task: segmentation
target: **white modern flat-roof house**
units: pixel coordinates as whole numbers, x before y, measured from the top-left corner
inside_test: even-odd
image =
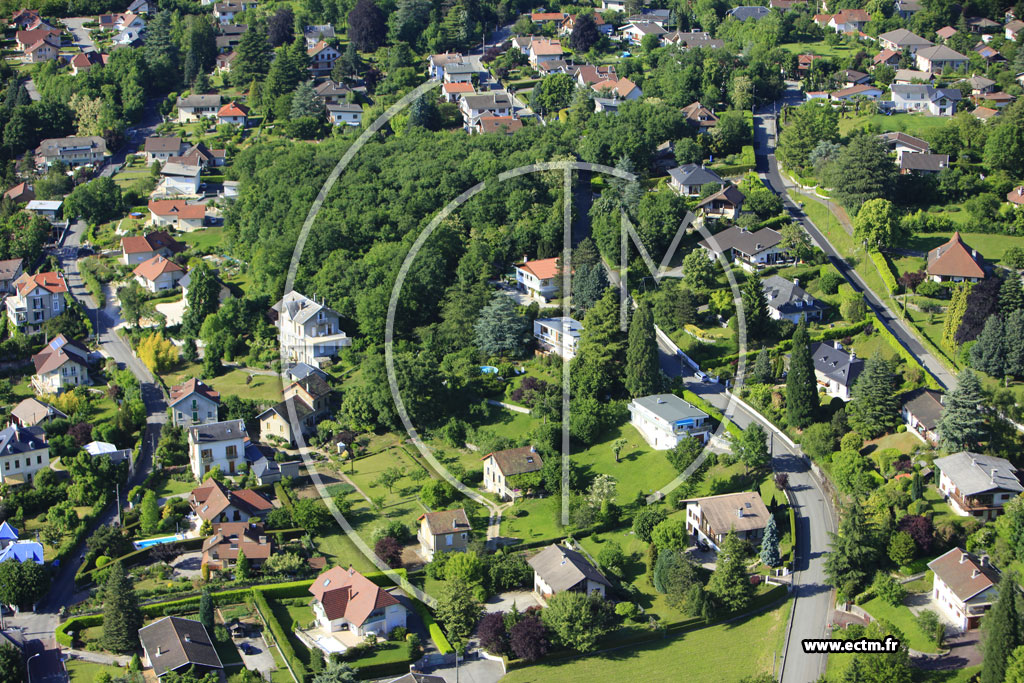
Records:
[[[554,353],[566,359],[572,359],[575,355],[583,328],[582,324],[570,317],[561,316],[553,318],[543,318],[535,320],[533,333],[541,353]]]
[[[635,426],[650,446],[658,450],[670,450],[687,438],[696,438],[706,443],[710,435],[709,415],[686,401],[673,394],[657,394],[633,399],[628,406],[631,417],[630,423]]]

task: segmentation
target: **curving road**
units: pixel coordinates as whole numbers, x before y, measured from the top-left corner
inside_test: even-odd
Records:
[[[659,353],[662,370],[671,377],[683,377],[689,389],[713,405],[738,426],[745,429],[754,423],[760,424],[772,437],[772,466],[774,472],[788,474],[796,518],[797,554],[792,578],[794,599],[787,648],[780,663],[778,673],[782,683],[806,683],[817,680],[826,672],[826,654],[805,655],[801,645],[802,639],[827,637],[832,607],[832,588],[826,582],[824,572],[824,556],[829,544],[829,533],[834,531],[835,525],[831,503],[799,450],[790,448],[773,425],[761,416],[737,403],[732,405],[724,387],[718,383],[702,383],[659,337]]]
[[[785,208],[792,217],[804,227],[814,241],[825,253],[831,262],[855,290],[862,292],[868,304],[878,316],[881,322],[912,355],[945,387],[952,388],[956,386],[956,378],[947,367],[927,350],[913,331],[885,304],[870,289],[855,270],[833,246],[801,209],[788,195],[786,186],[792,186],[782,176],[774,153],[776,141],[776,119],[773,113],[776,105],[783,103],[793,105],[803,101],[799,91],[791,86],[785,91],[782,101],[765,107],[754,114],[754,130],[757,172],[768,187],[782,197]]]

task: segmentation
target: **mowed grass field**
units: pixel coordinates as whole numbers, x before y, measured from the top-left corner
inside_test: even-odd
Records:
[[[1024,236],[998,234],[972,233],[961,232],[961,237],[968,246],[976,250],[989,262],[999,262],[1007,250],[1012,247],[1024,248]],[[917,234],[907,241],[905,248],[922,252],[930,250],[948,241],[953,234],[946,232],[937,233]]]
[[[715,681],[719,683],[733,683],[762,672],[771,672],[773,656],[781,651],[791,603],[787,601],[784,605],[760,615],[737,622],[723,624],[684,633],[673,637],[576,659],[537,665],[512,671],[502,679],[503,683],[537,683],[555,681],[560,683],[608,681]]]
[[[841,117],[839,121],[840,134],[844,136],[855,130],[862,129],[869,126],[876,127],[882,132],[902,132],[916,136],[920,136],[948,125],[949,119],[945,117],[929,116],[918,114],[905,113],[888,115],[876,114],[846,117]]]

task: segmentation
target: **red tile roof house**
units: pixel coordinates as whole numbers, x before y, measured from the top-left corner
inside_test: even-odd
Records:
[[[957,230],[948,242],[928,252],[926,272],[929,278],[936,282],[950,281],[955,282],[977,282],[985,277],[984,261],[977,251],[965,244]]]
[[[59,55],[59,38],[51,37],[46,37],[35,42],[24,50],[22,60],[25,63],[39,63],[57,59]]]
[[[160,254],[140,264],[133,270],[136,280],[149,291],[155,293],[160,291],[174,289],[179,286],[179,282],[185,275],[185,269]]]
[[[951,621],[962,631],[976,629],[980,625],[982,617],[997,599],[998,573],[985,558],[980,558],[959,548],[954,548],[927,565],[934,572],[932,597],[946,618]]]
[[[5,192],[4,197],[11,199],[15,204],[32,202],[35,198],[33,187],[24,181],[14,186]]]
[[[6,305],[9,323],[26,333],[36,333],[46,321],[63,313],[66,307],[64,296],[69,290],[62,274],[58,272],[46,272],[33,275],[23,273],[13,282],[13,292],[3,301]]]
[[[528,293],[533,297],[546,302],[556,295],[558,288],[554,280],[557,273],[557,258],[552,258],[527,261],[524,257],[524,263],[515,266],[517,286],[519,290]]]
[[[102,58],[100,54],[94,51],[80,53],[71,58],[69,64],[71,68],[72,75],[76,75],[91,68],[94,65],[102,63]]]
[[[185,246],[174,239],[165,231],[156,231],[143,236],[127,236],[122,238],[122,262],[129,266],[140,264],[158,254],[167,257],[172,256],[185,250]]]
[[[360,637],[374,632],[377,636],[385,636],[397,627],[407,627],[407,609],[394,596],[351,568],[335,567],[318,576],[308,590],[314,596],[310,605],[321,628],[329,633],[347,629]]]
[[[206,212],[204,204],[189,204],[181,200],[151,200],[148,205],[151,224],[156,227],[170,227],[185,232],[201,229],[204,223]]]
[[[241,551],[253,567],[259,567],[271,556],[273,548],[262,523],[238,522],[226,522],[213,524],[213,533],[203,542],[201,564],[209,566],[213,570],[222,570],[234,567]]]
[[[218,119],[218,124],[228,124],[246,126],[249,109],[244,105],[232,101],[220,108],[217,115]]]
[[[261,494],[248,488],[230,491],[214,479],[209,479],[190,493],[189,502],[194,514],[199,520],[213,523],[232,522],[246,522],[255,517],[263,517],[275,506]]]

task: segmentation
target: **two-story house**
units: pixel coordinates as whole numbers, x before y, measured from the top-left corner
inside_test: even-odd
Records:
[[[698,101],[696,101],[682,108],[681,112],[685,118],[688,124],[694,127],[700,132],[709,132],[718,122],[718,118],[711,109],[707,108]]]
[[[790,280],[777,275],[772,275],[762,280],[770,318],[777,320],[788,320],[797,325],[802,317],[808,320],[818,320],[822,318],[827,305],[819,301],[805,291],[796,279]]]
[[[197,164],[193,165],[170,161],[160,169],[161,183],[157,190],[158,194],[165,197],[183,195],[199,195],[201,167]]]
[[[325,305],[293,290],[272,306],[272,315],[279,330],[281,347],[287,361],[294,363],[305,363],[318,368],[337,354],[341,348],[351,345],[351,340],[341,328],[339,314]]]
[[[185,97],[179,96],[176,102],[178,111],[177,122],[182,123],[194,122],[203,117],[215,116],[221,105],[221,99],[219,94],[195,94]]]
[[[167,161],[170,157],[180,155],[187,147],[180,137],[174,136],[152,136],[145,139],[144,148],[147,164],[151,164],[155,161],[163,163]]]
[[[704,186],[708,184],[713,184],[720,187],[726,184],[725,180],[712,170],[697,164],[685,164],[687,165],[669,169],[669,187],[681,195],[689,197],[699,197]]]
[[[341,54],[334,47],[323,41],[321,41],[307,51],[310,72],[315,77],[325,77],[330,75],[336,61],[340,58]]]
[[[879,34],[878,38],[878,42],[882,49],[888,49],[898,52],[908,51],[913,56],[919,49],[931,47],[935,44],[922,37],[917,35],[906,29],[901,28]]]
[[[199,203],[191,204],[181,200],[150,200],[148,204],[150,215],[150,223],[155,227],[169,227],[184,232],[191,232],[203,228],[206,215],[206,205]]]
[[[72,168],[80,165],[101,164],[107,151],[106,142],[101,136],[68,137],[47,139],[42,140],[36,150],[37,163],[47,167],[58,160]]]
[[[533,446],[522,447],[493,452],[481,458],[484,465],[484,476],[483,485],[485,490],[496,493],[501,499],[512,500],[522,495],[521,491],[516,485],[515,481],[508,481],[511,476],[541,471],[544,462]]]
[[[290,444],[295,442],[296,435],[292,428],[292,416],[293,412],[303,436],[308,436],[316,432],[317,423],[327,415],[331,389],[328,383],[318,375],[312,374],[286,387],[283,394],[284,400],[259,415],[261,439],[265,440],[272,435]]]
[[[445,70],[448,65],[464,63],[466,58],[460,53],[454,52],[448,52],[431,55],[428,59],[428,73],[431,79],[444,81]]]
[[[727,535],[732,531],[740,538],[756,546],[763,538],[764,530],[771,515],[758,492],[741,492],[694,499],[687,502],[686,526],[690,534],[708,543],[717,551]]]
[[[251,566],[258,568],[271,556],[273,549],[272,544],[265,531],[262,523],[243,521],[241,522],[220,522],[212,524],[212,534],[203,541],[202,548],[201,566],[207,566],[212,570],[223,570],[232,568],[237,564],[239,553],[243,553]]]
[[[124,265],[133,266],[140,264],[158,255],[169,258],[185,250],[186,246],[173,238],[165,231],[155,231],[142,236],[127,236],[121,238],[122,254],[121,260]]]
[[[237,467],[241,462],[247,437],[244,420],[229,420],[192,426],[187,430],[190,468],[196,479],[200,480],[215,467],[220,467],[220,471],[226,474],[235,474]]]
[[[54,338],[39,352],[32,357],[35,373],[30,381],[37,392],[47,394],[57,394],[67,389],[90,384],[88,356],[88,350],[77,342],[67,339],[62,333]]]
[[[946,73],[966,69],[970,59],[962,54],[944,45],[937,45],[916,50],[915,57],[917,68],[922,71],[929,73]]]
[[[660,450],[670,450],[686,438],[696,438],[705,444],[710,436],[709,415],[686,401],[673,394],[657,394],[633,399],[628,406],[631,418],[630,423],[636,428],[651,447]]]
[[[4,295],[14,293],[14,284],[23,273],[23,258],[0,260],[0,299]]]
[[[332,104],[327,104],[326,108],[329,119],[333,125],[344,125],[356,127],[362,125],[363,113],[362,105],[354,103],[339,102]]]
[[[249,489],[230,490],[211,477],[189,493],[189,505],[199,522],[221,523],[228,522],[247,522],[255,518],[262,518],[273,509],[273,504],[261,494]]]
[[[551,258],[529,261],[524,258],[524,262],[515,266],[517,289],[528,294],[532,297],[541,301],[546,302],[555,297],[559,288],[555,280],[558,273],[558,258]]]
[[[466,95],[461,98],[459,105],[464,121],[464,128],[469,132],[477,126],[481,117],[496,116],[501,117],[513,115],[512,101],[505,91],[495,91],[491,93]]]
[[[408,610],[395,597],[350,567],[346,569],[336,566],[318,576],[308,590],[313,596],[312,606],[314,614],[321,628],[329,633],[343,630],[347,630],[358,636],[363,636],[373,633],[379,636],[384,636],[395,628],[406,626]]]
[[[23,332],[31,334],[38,332],[46,321],[63,313],[66,308],[65,295],[69,292],[63,274],[56,272],[45,272],[32,275],[24,273],[13,282],[13,290],[5,300],[9,323]]]
[[[528,48],[527,57],[529,63],[532,67],[537,68],[544,63],[549,61],[562,59],[564,52],[559,41],[542,38],[533,38]]]
[[[1004,505],[1024,491],[1017,475],[1017,469],[1007,459],[963,451],[934,460],[934,465],[939,472],[937,483],[939,491],[944,496],[955,513],[962,516],[971,516],[985,521],[993,520],[1003,513]]]
[[[11,410],[11,419],[17,424],[23,427],[34,427],[58,419],[68,419],[67,415],[49,404],[40,401],[34,397],[27,397]]]
[[[851,389],[864,368],[864,360],[857,357],[853,351],[847,352],[839,341],[832,342],[823,341],[813,344],[811,349],[816,381],[820,389],[824,389],[827,395],[840,398],[848,402],[851,398]]]
[[[182,427],[218,422],[219,393],[200,380],[191,378],[181,384],[171,387],[169,407],[171,411],[172,423],[177,426]]]
[[[0,431],[0,484],[17,485],[31,482],[37,472],[50,466],[49,450],[41,428],[27,428],[16,425],[11,425]]]
[[[136,281],[143,287],[153,293],[177,288],[181,279],[185,276],[185,270],[169,259],[161,255],[157,255],[140,264],[132,271]]]
[[[927,564],[933,573],[932,597],[947,618],[962,631],[974,630],[980,626],[982,618],[998,597],[999,574],[984,557],[979,557],[956,547]]]
[[[426,513],[418,518],[419,525],[417,537],[420,543],[420,555],[429,562],[433,560],[435,553],[454,552],[462,552],[466,550],[471,529],[470,523],[464,509],[459,509]]]
[[[583,555],[575,550],[558,544],[552,544],[528,559],[528,563],[534,571],[534,593],[543,604],[547,605],[547,600],[559,593],[568,592],[576,592],[588,595],[595,593],[603,597],[611,585],[601,572],[591,565]]]
[[[217,113],[217,120],[218,124],[223,124],[238,125],[244,128],[247,125],[249,109],[246,105],[233,101],[221,106]]]
[[[58,58],[60,47],[60,39],[57,37],[47,37],[39,40],[29,46],[23,51],[22,62],[28,64],[35,64],[54,60]]]
[[[533,333],[540,352],[545,353],[554,353],[567,360],[574,358],[577,349],[583,328],[582,324],[570,317],[561,316],[552,318],[540,318],[534,321]]]

